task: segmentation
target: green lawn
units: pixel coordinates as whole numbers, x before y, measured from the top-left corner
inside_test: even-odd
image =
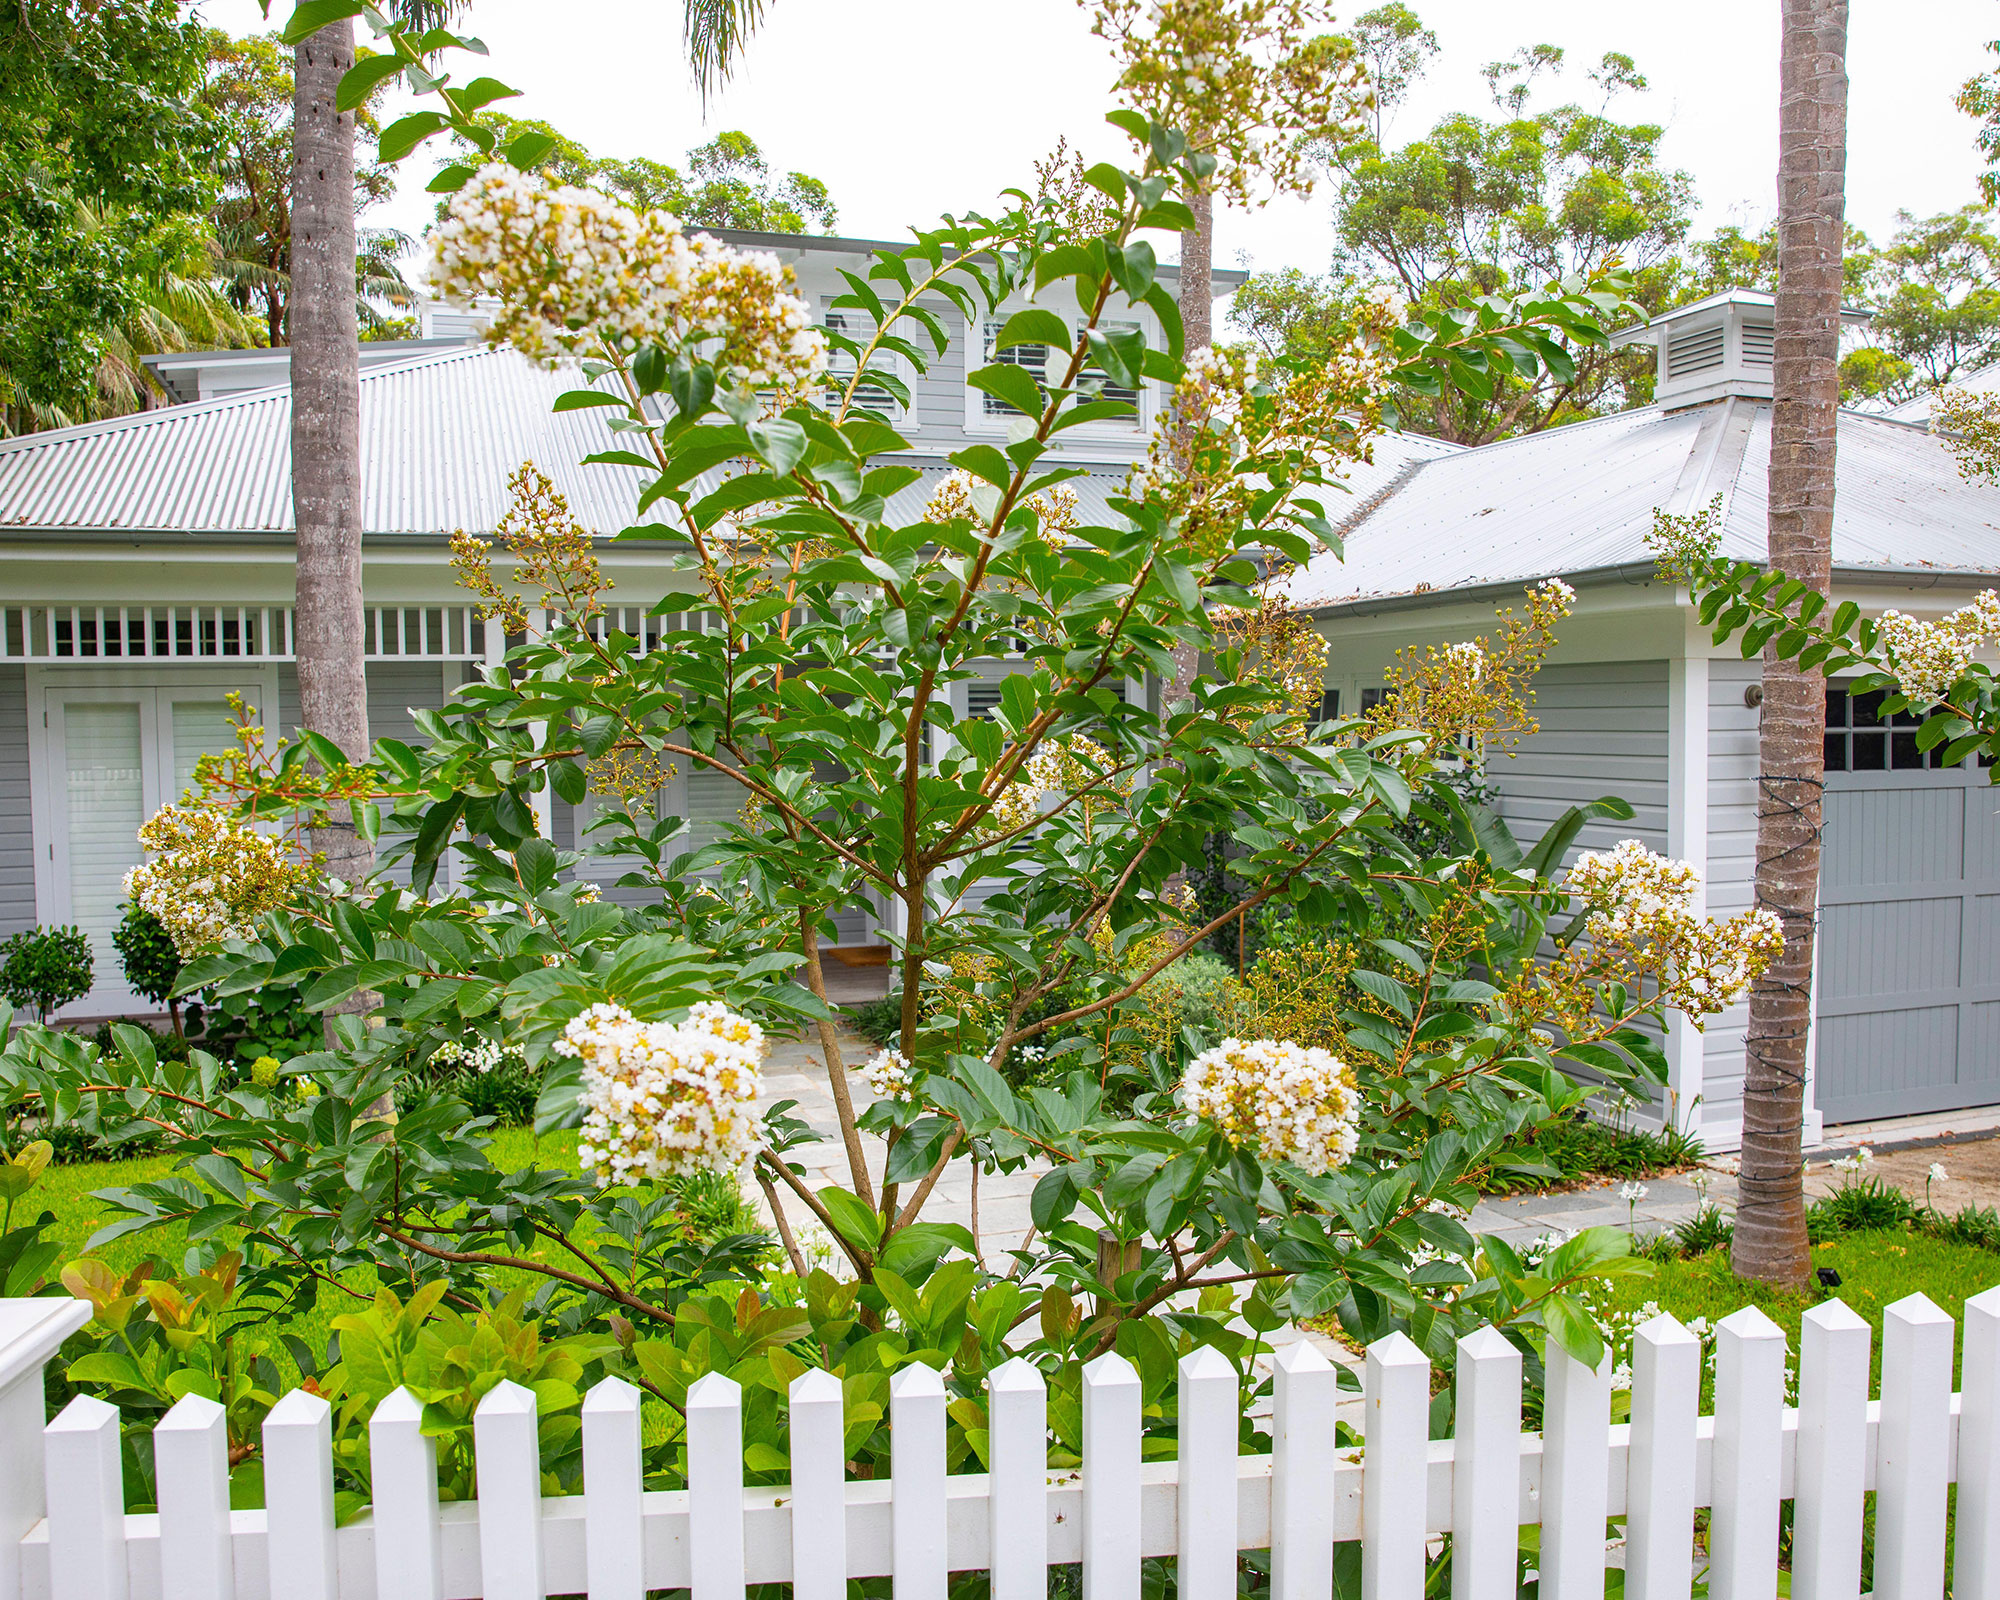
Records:
[[[1627,1279],[1618,1284],[1612,1301],[1619,1310],[1631,1310],[1653,1300],[1684,1322],[1700,1317],[1712,1324],[1744,1306],[1755,1304],[1785,1331],[1796,1359],[1801,1315],[1824,1298],[1839,1298],[1874,1328],[1876,1372],[1878,1376],[1883,1310],[1911,1293],[1922,1292],[1956,1320],[1966,1299],[2000,1282],[2000,1255],[1980,1248],[1897,1230],[1848,1233],[1812,1250],[1813,1267],[1834,1269],[1843,1280],[1838,1288],[1798,1293],[1771,1289],[1733,1276],[1726,1250],[1658,1264],[1652,1277]]]
[[[161,1155],[128,1161],[74,1164],[47,1168],[35,1189],[14,1208],[18,1220],[49,1210],[58,1220],[47,1236],[65,1245],[64,1261],[85,1255],[101,1258],[115,1269],[127,1270],[149,1257],[177,1266],[185,1248],[185,1234],[178,1228],[125,1236],[98,1247],[89,1246],[90,1237],[121,1213],[95,1196],[98,1192],[124,1188],[172,1174],[174,1158]],[[529,1128],[507,1128],[492,1130],[492,1158],[504,1171],[534,1165],[573,1169],[577,1134],[571,1129],[538,1137]]]
[[[124,1236],[94,1248],[89,1242],[93,1235],[121,1213],[95,1196],[102,1191],[123,1188],[171,1174],[173,1158],[162,1155],[127,1161],[53,1166],[45,1170],[35,1189],[15,1207],[16,1222],[48,1210],[57,1219],[47,1236],[64,1245],[63,1262],[92,1255],[124,1273],[150,1257],[178,1271],[186,1249],[185,1231],[179,1226]],[[577,1134],[571,1130],[538,1137],[528,1128],[506,1128],[492,1132],[494,1162],[510,1170],[531,1164],[573,1168]],[[363,1300],[325,1291],[311,1310],[287,1318],[279,1331],[296,1335],[317,1352],[326,1350],[333,1317],[362,1306]],[[359,1271],[348,1276],[358,1291],[373,1294],[373,1275]],[[292,1372],[289,1359],[273,1348],[286,1372]],[[526,1282],[529,1275],[495,1272],[495,1278],[518,1276]]]

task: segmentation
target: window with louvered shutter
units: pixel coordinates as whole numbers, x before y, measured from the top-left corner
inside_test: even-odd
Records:
[[[1093,360],[1087,359],[1079,375],[1078,386],[1082,399],[1116,401],[1138,407],[1141,395],[1137,389],[1113,383],[1101,367]],[[1099,329],[1106,333],[1121,333],[1138,329],[1136,323],[1100,322]],[[1107,425],[1119,425],[1120,419],[1107,419]],[[1078,337],[1083,337],[1083,330],[1079,326]]]
[[[986,322],[984,333],[985,364],[1006,364],[1021,367],[1039,382],[1046,383],[1048,374],[1048,346],[1039,344],[1017,344],[998,351],[993,347],[1005,323],[998,320]],[[1018,409],[996,395],[981,392],[982,414],[991,417],[1005,417],[1023,415]]]
[[[891,417],[898,415],[902,408],[894,395],[881,384],[865,381],[856,387],[851,402],[853,408],[875,411]],[[829,332],[840,334],[864,345],[876,332],[870,323],[848,311],[829,311],[824,314],[823,323]],[[834,381],[827,391],[829,404],[837,405],[847,382],[852,378],[856,368],[856,357],[848,352],[835,349],[830,351],[828,372]],[[878,356],[872,366],[879,369],[884,358]]]

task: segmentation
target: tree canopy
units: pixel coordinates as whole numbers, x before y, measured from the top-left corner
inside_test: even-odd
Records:
[[[1596,108],[1571,98],[1543,105],[1568,68],[1563,48],[1537,43],[1482,69],[1492,96],[1492,113],[1450,112],[1421,137],[1396,146],[1389,137],[1395,113],[1438,50],[1438,41],[1410,8],[1397,2],[1359,16],[1350,43],[1374,77],[1377,104],[1370,132],[1324,151],[1340,182],[1331,270],[1321,277],[1290,270],[1254,278],[1236,297],[1232,320],[1268,349],[1310,354],[1351,323],[1360,303],[1388,293],[1422,310],[1457,309],[1484,295],[1515,293],[1584,274],[1615,256],[1633,276],[1636,302],[1650,311],[1669,303],[1694,202],[1692,178],[1660,161],[1661,125],[1621,121],[1611,109],[1620,97],[1647,87],[1630,56],[1611,52],[1587,73]],[[1509,382],[1490,396],[1400,394],[1396,403],[1402,425],[1469,444],[1529,432],[1649,396],[1650,373],[1641,354],[1594,349],[1566,376]]]
[[[687,153],[684,169],[647,157],[599,157],[545,122],[492,113],[480,119],[505,141],[526,134],[540,134],[552,142],[543,164],[565,182],[604,190],[640,210],[667,210],[688,225],[779,233],[833,232],[838,210],[824,181],[799,171],[776,175],[758,142],[747,133],[727,130]]]
[[[185,324],[207,338],[227,331],[228,311],[207,291],[212,262],[207,213],[213,194],[213,128],[200,104],[201,30],[181,18],[173,0],[134,0],[104,7],[73,0],[0,0],[0,342],[0,414],[9,433],[129,408],[139,401],[138,350],[171,347]]]

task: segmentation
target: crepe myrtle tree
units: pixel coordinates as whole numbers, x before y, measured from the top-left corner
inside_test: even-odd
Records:
[[[840,300],[873,330],[850,339],[815,329],[780,265],[499,163],[468,172],[437,235],[439,287],[501,300],[494,336],[581,367],[558,409],[602,412],[609,464],[642,476],[632,527],[684,575],[639,634],[620,631],[587,533],[531,467],[495,540],[463,535],[453,557],[486,608],[541,627],[402,742],[353,764],[321,738],[267,745],[245,711],[240,748],[200,771],[210,799],[306,830],[326,806],[347,805],[409,882],[311,886],[189,966],[182,985],[228,993],[283,980],[329,1010],[360,987],[380,996],[379,1026],[339,1019],[337,1046],[284,1064],[312,1095],[230,1084],[207,1056],[158,1062],[141,1031],[115,1030],[115,1049],[27,1028],[0,1055],[9,1088],[110,1140],[169,1130],[184,1158],[175,1176],[118,1192],[108,1235],[175,1224],[241,1233],[246,1293],[351,1296],[369,1275],[478,1307],[494,1267],[527,1273],[553,1326],[610,1333],[670,1399],[721,1318],[760,1348],[806,1334],[758,1335],[761,1239],[693,1242],[657,1180],[708,1168],[747,1169],[764,1189],[815,1329],[816,1361],[890,1332],[963,1376],[1035,1317],[1052,1363],[1179,1337],[1230,1340],[1217,1308],[1236,1305],[1254,1328],[1335,1312],[1359,1338],[1404,1326],[1436,1354],[1477,1320],[1596,1359],[1599,1337],[1577,1285],[1630,1264],[1622,1234],[1590,1233],[1532,1261],[1467,1233],[1462,1218],[1510,1135],[1588,1100],[1570,1068],[1631,1088],[1661,1079],[1661,1009],[1719,1010],[1768,958],[1754,927],[1697,917],[1690,872],[1630,847],[1566,882],[1560,862],[1587,816],[1630,816],[1615,799],[1570,813],[1529,849],[1463,802],[1445,774],[1496,728],[1484,645],[1435,652],[1395,697],[1401,717],[1331,723],[1239,622],[1268,608],[1271,571],[1333,541],[1326,499],[1362,451],[1387,382],[1476,383],[1599,339],[1622,294],[1614,276],[1405,327],[1383,306],[1335,357],[1301,368],[1222,351],[1187,364],[1148,234],[1182,229],[1199,158],[1175,129],[1118,112],[1135,157],[1089,170],[1109,220],[1080,234],[1022,193],[1002,215],[960,217],[877,254]],[[1276,902],[1364,949],[1338,1053],[1285,1040],[1174,1041],[1135,1056],[1126,1024],[1154,979],[1234,916]],[[966,380],[1010,409],[1005,437],[966,446],[920,516],[898,515],[906,440],[865,400],[946,353],[945,308],[1050,351],[1045,371],[996,360]],[[470,1036],[504,1041],[547,1069],[540,1125],[582,1124],[581,1170],[506,1169],[429,1056]],[[834,1030],[820,948],[838,914],[888,902],[902,1027],[862,1106]],[[757,1114],[766,1030],[817,1030],[848,1160],[844,1184],[813,1190],[791,1153],[808,1132],[784,1103]],[[1074,426],[1131,412],[1103,387],[1171,386],[1173,419],[1100,519],[1083,519],[1058,444]],[[975,1237],[924,1212],[954,1160],[1005,1172],[1039,1161],[1031,1234],[1003,1278],[982,1277]],[[741,813],[698,849],[657,798],[674,770],[716,773],[741,792]],[[534,796],[595,808],[594,855],[624,863],[625,905],[603,900],[583,858],[535,836]],[[1243,894],[1218,916],[1196,917],[1166,887],[1224,831]],[[952,691],[997,656],[1015,659],[991,716],[959,714]],[[1113,686],[1165,678],[1188,643],[1213,665],[1164,706]],[[1530,600],[1545,623],[1568,609],[1559,584]],[[845,1283],[815,1267],[808,1218]],[[1129,325],[1134,306],[1154,311],[1159,342]]]

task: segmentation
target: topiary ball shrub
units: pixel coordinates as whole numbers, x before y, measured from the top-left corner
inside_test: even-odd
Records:
[[[40,1021],[47,1022],[56,1009],[88,994],[93,982],[93,959],[89,942],[76,926],[35,928],[18,932],[0,943],[0,994],[15,1006],[33,1006]]]

